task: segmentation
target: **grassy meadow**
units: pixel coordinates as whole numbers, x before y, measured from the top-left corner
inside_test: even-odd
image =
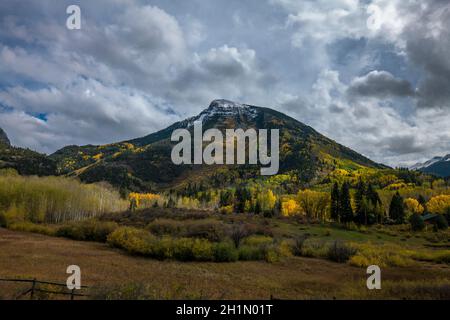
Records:
[[[291,299],[450,299],[450,229],[438,220],[425,221],[425,215],[446,217],[448,186],[439,182],[428,188],[423,184],[384,188],[368,186],[361,192],[361,180],[356,180],[347,190],[344,182],[341,186],[337,216],[333,216],[333,196],[320,189],[303,189],[295,193],[280,193],[260,185],[246,188],[200,191],[188,186],[180,194],[173,191],[145,194],[129,192],[125,196],[106,184],[84,184],[71,177],[23,177],[11,171],[2,171],[0,177],[0,278],[31,278],[64,282],[66,265],[77,264],[82,268],[83,278],[93,299],[267,299],[271,298]],[[371,291],[366,288],[366,267],[377,264],[382,270],[382,290]],[[0,298],[12,298],[21,286],[0,283]],[[51,299],[58,298],[51,295],[38,298]],[[349,221],[346,210],[352,213]],[[330,181],[329,189],[335,188]],[[375,197],[374,206],[369,204]]]

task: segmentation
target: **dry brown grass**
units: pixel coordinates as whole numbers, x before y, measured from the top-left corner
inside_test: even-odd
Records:
[[[390,284],[390,288],[384,295],[383,290],[372,295],[365,287],[366,274],[364,269],[317,259],[293,257],[276,263],[252,262],[219,263],[162,261],[130,256],[119,250],[113,249],[104,244],[76,241],[28,233],[16,232],[0,229],[0,278],[36,278],[40,280],[50,280],[64,283],[67,276],[65,272],[68,265],[75,264],[81,267],[83,285],[99,288],[111,288],[132,284],[141,284],[152,292],[145,297],[156,298],[181,298],[238,299],[268,299],[272,297],[284,299],[319,299],[368,298],[403,298],[414,297],[415,283],[439,283],[439,279],[450,279],[450,267],[443,265],[421,265],[409,268],[387,268],[382,270],[382,279]],[[0,282],[0,298],[10,298],[20,288]],[[444,297],[440,286],[434,296],[432,288],[427,288],[427,298]],[[400,283],[410,291],[394,290],[395,283]],[[394,293],[404,296],[392,296]]]

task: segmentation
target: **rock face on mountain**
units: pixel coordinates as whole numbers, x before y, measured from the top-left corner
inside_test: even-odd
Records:
[[[174,165],[171,160],[171,151],[174,144],[170,140],[173,130],[184,128],[193,131],[194,121],[202,121],[204,131],[211,128],[216,128],[220,130],[241,128],[245,130],[249,128],[260,129],[280,129],[280,173],[289,173],[298,177],[300,183],[307,183],[319,179],[336,168],[387,168],[322,135],[310,127],[284,114],[272,109],[236,103],[225,100],[214,100],[208,107],[198,115],[176,123],[162,130],[137,139],[101,146],[68,146],[49,156],[58,163],[58,173],[76,175],[86,182],[107,181],[118,187],[136,191],[174,188],[193,180],[208,184],[233,183],[234,179],[259,178],[259,166],[255,165],[230,166],[224,165]]]
[[[5,132],[4,132],[2,128],[0,128],[0,144],[7,145],[9,146],[10,144],[9,138],[8,137]]]
[[[410,169],[415,170],[417,170],[426,173],[432,174],[436,176],[443,177],[450,177],[450,154],[447,155],[443,157],[435,157],[423,163],[419,163],[411,167]]]

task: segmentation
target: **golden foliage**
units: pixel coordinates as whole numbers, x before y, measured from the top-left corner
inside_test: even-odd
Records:
[[[233,212],[233,205],[227,205],[229,206],[224,206],[219,208],[219,213],[226,215],[231,215]]]
[[[263,211],[267,211],[272,210],[275,205],[277,199],[272,190],[268,189],[268,190],[262,192],[258,194],[257,199],[259,202]]]
[[[19,222],[23,221],[56,223],[91,218],[106,212],[114,212],[121,211],[126,209],[126,201],[120,198],[119,193],[115,191],[109,186],[101,183],[95,184],[83,184],[74,179],[59,177],[35,177],[13,176],[0,176],[0,213],[4,214],[8,223]]]
[[[404,202],[406,208],[410,213],[415,214],[421,214],[424,212],[424,208],[423,207],[416,199],[412,198],[407,198]]]
[[[283,201],[282,204],[281,212],[283,216],[291,216],[299,213],[300,211],[300,207],[298,203],[294,200],[290,199],[291,200]]]
[[[326,219],[327,211],[330,201],[330,197],[329,193],[323,192],[314,191],[306,189],[306,190],[299,191],[298,196],[298,202],[300,203],[301,207],[306,215],[310,219],[317,219],[324,220]]]
[[[386,187],[384,188],[387,190],[397,190],[406,188],[409,186],[405,183],[403,182],[399,182],[397,183],[393,183],[389,185]]]
[[[348,176],[350,175],[348,171],[344,169],[335,169],[332,173],[332,175],[337,176]]]
[[[447,213],[450,207],[450,195],[439,195],[430,199],[426,205],[429,212],[443,214]]]
[[[155,205],[155,203],[158,203],[161,198],[161,196],[157,194],[148,193],[142,194],[144,193],[131,193],[130,192],[129,197],[130,202],[135,204],[136,208],[147,208],[151,207]]]
[[[93,159],[98,161],[99,160],[104,156],[102,155],[104,154],[100,153],[98,154],[94,156],[93,155]]]
[[[179,208],[190,209],[198,209],[200,206],[200,201],[197,199],[189,197],[182,197],[178,199],[177,207]]]

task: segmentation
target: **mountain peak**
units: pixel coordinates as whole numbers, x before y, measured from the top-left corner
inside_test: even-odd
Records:
[[[445,177],[449,177],[450,175],[450,154],[445,155],[447,156],[442,157],[438,156],[431,159],[423,163],[419,163],[409,168],[412,170],[418,170],[427,173],[433,174],[437,176]]]
[[[9,146],[10,145],[10,141],[8,137],[4,131],[0,128],[0,144],[7,145]]]
[[[245,108],[246,106],[242,104],[234,102],[229,100],[223,99],[216,99],[211,102],[208,109],[226,109],[241,108]]]
[[[295,119],[273,109],[238,103],[221,99],[212,101],[209,106],[197,115],[175,123],[166,128],[143,137],[105,146],[89,146],[64,148],[50,156],[57,162],[60,173],[77,175],[84,182],[108,181],[114,185],[132,190],[143,191],[181,187],[184,181],[208,182],[223,184],[222,177],[230,184],[237,183],[243,179],[252,179],[258,176],[257,166],[229,166],[225,171],[223,166],[192,165],[182,166],[174,164],[171,159],[174,143],[172,136],[177,129],[191,129],[197,121],[202,123],[202,130],[217,129],[223,133],[228,129],[280,130],[280,173],[291,173],[297,176],[300,183],[308,184],[320,181],[330,172],[343,165],[355,168],[377,168],[382,169],[387,167],[376,163],[352,150],[326,137]],[[99,153],[103,155],[99,161],[96,157]]]
[[[258,113],[257,108],[248,105],[242,104],[228,100],[222,99],[216,99],[211,102],[208,108],[204,110],[199,114],[191,118],[187,119],[187,127],[193,126],[194,122],[200,121],[204,123],[210,120],[221,118],[228,118],[245,119],[250,120],[255,119]]]
[[[441,161],[443,158],[444,157],[436,156],[431,159],[425,162],[421,163],[417,163],[409,168],[412,170],[417,170],[425,168],[430,166],[437,162]]]

